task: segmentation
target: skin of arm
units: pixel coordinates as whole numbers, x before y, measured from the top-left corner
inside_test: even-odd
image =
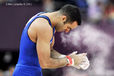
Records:
[[[58,59],[59,58],[65,58],[67,56],[65,55],[64,55],[58,52],[52,48],[51,49],[51,57],[54,58]]]
[[[72,58],[76,61],[74,61],[74,66],[73,67],[77,68],[77,69],[81,69],[81,67],[79,65],[81,63],[81,61],[85,55],[86,56],[86,53],[82,53],[82,54],[76,54],[76,52],[73,52],[73,53],[69,54],[69,56]],[[59,59],[59,58],[65,58],[66,57],[66,55],[64,55],[56,51],[56,50],[53,49],[54,41],[55,41],[55,38],[53,37],[53,40],[51,44],[51,47],[50,48],[51,48],[51,56],[52,58]],[[84,65],[84,66],[86,66]],[[87,59],[86,59],[87,60]],[[82,68],[83,69],[83,68]],[[85,69],[86,69],[86,68]]]
[[[51,52],[51,57],[53,58],[57,58],[55,59],[60,58],[65,58],[67,56],[65,55],[64,55],[58,52],[54,49],[53,48],[54,43],[55,41],[55,37],[53,37],[53,40],[50,46]]]
[[[51,69],[58,68],[66,66],[66,65],[68,62],[67,63],[67,58],[65,58],[55,59],[51,57],[51,50],[50,46],[51,48],[50,42],[52,35],[52,29],[47,21],[48,20],[42,19],[38,19],[41,21],[37,21],[41,23],[38,23],[37,30],[37,40],[36,45],[38,57],[40,65],[43,69]]]

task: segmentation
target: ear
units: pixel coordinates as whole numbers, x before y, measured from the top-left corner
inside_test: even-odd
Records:
[[[62,17],[62,21],[64,22],[68,19],[67,18],[64,14]]]

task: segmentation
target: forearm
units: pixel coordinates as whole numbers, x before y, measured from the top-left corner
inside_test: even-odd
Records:
[[[65,55],[64,55],[58,52],[54,49],[52,47],[51,52],[51,57],[54,58],[58,58],[56,59],[61,58],[65,58],[67,56]]]
[[[61,58],[57,59],[51,58],[48,60],[50,62],[46,63],[46,67],[45,65],[44,69],[53,69],[63,67],[67,65],[68,64],[67,59],[68,58]]]
[[[61,54],[55,50],[53,49],[51,49],[51,55],[48,61],[50,62],[46,63],[46,67],[44,67],[44,69],[48,68],[46,69],[50,68],[48,69],[57,68],[58,68],[66,66],[68,63],[66,56],[66,55]]]

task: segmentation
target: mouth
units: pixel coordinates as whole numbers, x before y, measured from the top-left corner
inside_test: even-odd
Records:
[[[67,29],[63,30],[67,33],[70,31]]]

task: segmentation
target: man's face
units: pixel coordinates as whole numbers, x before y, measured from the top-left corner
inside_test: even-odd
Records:
[[[71,32],[70,31],[78,26],[77,21],[75,21],[71,23],[67,23],[65,24],[66,28],[64,30],[65,33]]]
[[[75,21],[71,23],[63,23],[65,22],[58,24],[58,26],[56,30],[58,32],[65,32],[66,33],[71,32],[69,31],[77,27],[78,25],[77,21]]]
[[[55,27],[57,32],[66,32],[66,33],[71,32],[69,31],[77,27],[78,25],[77,21],[71,22],[73,23],[67,22],[65,21],[67,20],[66,16],[61,16],[60,21],[57,25],[56,27]]]

